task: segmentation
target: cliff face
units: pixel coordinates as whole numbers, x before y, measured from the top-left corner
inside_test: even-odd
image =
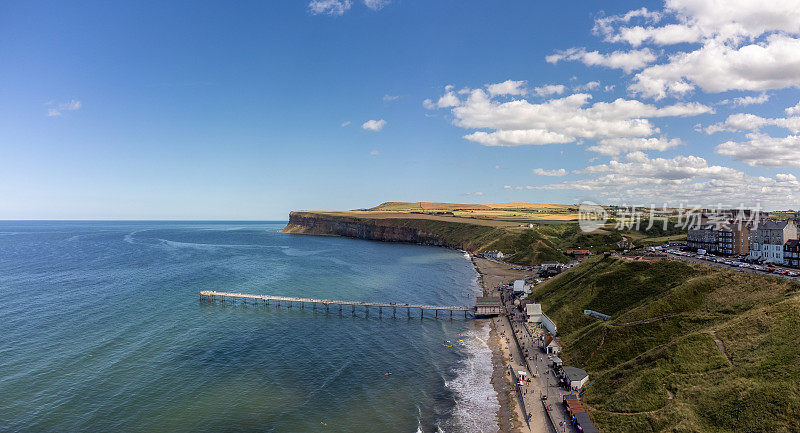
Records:
[[[287,226],[281,231],[285,233],[320,235],[331,235],[378,241],[414,243],[428,245],[458,248],[470,251],[477,251],[506,233],[502,230],[492,227],[461,223],[433,220],[396,218],[382,219],[359,218],[344,216],[337,216],[311,212],[291,212]]]

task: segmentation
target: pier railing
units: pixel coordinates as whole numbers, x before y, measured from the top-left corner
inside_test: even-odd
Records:
[[[207,301],[232,302],[241,301],[255,304],[260,303],[267,305],[272,302],[279,306],[282,301],[289,308],[298,303],[303,308],[310,303],[315,310],[318,304],[329,310],[331,305],[338,306],[340,311],[345,306],[350,306],[354,312],[356,307],[364,307],[368,314],[370,307],[375,307],[379,309],[379,314],[383,313],[383,308],[391,308],[396,316],[396,308],[405,308],[410,316],[411,309],[418,309],[423,317],[425,310],[433,310],[437,318],[439,311],[449,311],[451,318],[454,311],[463,312],[466,318],[468,312],[474,311],[474,307],[460,306],[440,306],[417,304],[350,301],[283,296],[260,294],[262,295],[215,291],[200,291],[200,299]]]

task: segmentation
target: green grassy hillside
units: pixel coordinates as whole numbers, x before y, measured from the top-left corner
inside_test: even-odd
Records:
[[[565,363],[587,369],[592,382],[583,398],[601,432],[800,432],[800,284],[762,275],[745,274],[671,260],[651,263],[612,258],[596,257],[540,286],[532,296],[542,301],[545,312],[556,322],[565,348]],[[613,316],[609,322],[603,322],[583,315],[583,309],[591,309]]]

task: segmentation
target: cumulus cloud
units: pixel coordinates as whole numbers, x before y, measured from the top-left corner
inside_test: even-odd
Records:
[[[362,124],[362,129],[370,131],[374,131],[376,132],[382,130],[387,123],[385,120],[382,119],[378,120],[369,120]]]
[[[792,107],[786,108],[785,111],[787,115],[800,115],[800,102],[798,102],[798,104]]]
[[[564,93],[567,88],[563,85],[546,85],[534,88],[534,92],[536,95],[545,97],[555,95],[559,95]]]
[[[396,101],[401,97],[394,95],[385,94],[382,98],[383,101],[386,102],[391,102]]]
[[[757,96],[751,96],[737,97],[730,100],[727,99],[719,102],[724,105],[731,105],[735,107],[740,106],[756,105],[763,104],[769,101],[770,97],[767,93],[763,93]]]
[[[364,0],[365,6],[373,10],[379,10],[390,3],[390,1],[388,0]]]
[[[800,86],[800,76],[797,72],[800,67],[800,40],[781,34],[776,34],[768,37],[765,41],[750,44],[739,47],[715,40],[708,41],[700,48],[694,51],[676,53],[670,56],[668,62],[648,67],[637,74],[629,88],[634,93],[659,99],[669,95],[681,95],[699,86],[704,92],[717,93],[732,90],[742,90],[759,91]]]
[[[352,4],[351,0],[311,0],[308,4],[308,12],[314,15],[319,15],[340,16],[342,15],[351,8]]]
[[[756,131],[765,126],[775,126],[787,129],[794,133],[800,133],[800,116],[795,116],[783,118],[766,118],[748,113],[739,113],[728,116],[725,121],[712,124],[703,130],[708,134],[712,134],[718,132]]]
[[[643,8],[630,11],[624,14],[598,18],[592,31],[606,42],[627,44],[632,51],[618,50],[605,54],[598,51],[588,51],[584,48],[571,48],[546,57],[547,61],[553,63],[563,60],[580,61],[588,65],[598,65],[622,69],[629,73],[638,70],[628,89],[635,94],[658,99],[670,96],[681,97],[698,88],[705,92],[716,93],[732,90],[762,91],[800,86],[800,38],[800,8],[795,0],[775,0],[764,2],[749,0],[666,0],[663,10],[653,11]],[[659,59],[647,45],[659,48],[676,46],[677,50]],[[735,103],[741,105],[766,102],[766,96],[756,97],[745,97]]]
[[[729,156],[750,166],[785,167],[800,167],[800,135],[791,135],[784,137],[773,137],[760,133],[749,133],[745,142],[728,141],[716,146],[716,152],[723,155]]]
[[[510,95],[523,95],[527,93],[526,87],[527,83],[524,81],[518,81],[508,80],[501,83],[489,84],[486,85],[487,90],[491,96]]]
[[[601,53],[597,51],[588,51],[584,48],[571,48],[566,50],[560,51],[546,57],[546,62],[555,64],[561,61],[578,61],[590,66],[602,66],[614,69],[621,69],[627,73],[641,69],[656,60],[657,56],[648,48],[626,51],[616,51],[609,53]]]
[[[748,0],[667,0],[663,11],[648,11],[644,8],[629,12],[624,15],[601,18],[596,21],[594,30],[609,42],[624,42],[636,46],[646,42],[664,45],[686,42],[697,42],[703,39],[716,39],[726,41],[756,38],[766,33],[773,32],[796,33],[800,32],[800,10],[794,0],[774,0],[763,2]],[[651,25],[662,21],[666,17],[672,18],[677,22],[658,26]],[[639,25],[627,26],[637,19],[642,21]]]
[[[663,137],[639,138],[613,138],[600,140],[599,144],[589,147],[588,150],[606,155],[616,155],[636,151],[651,150],[664,151],[683,144],[680,139],[669,139]]]
[[[341,123],[341,127],[345,127],[350,125],[351,123],[351,121],[346,121]]]
[[[536,145],[573,142],[579,139],[597,139],[633,137],[647,137],[660,132],[648,119],[663,117],[685,117],[714,112],[711,107],[695,102],[686,103],[682,102],[660,107],[639,101],[619,98],[613,101],[590,104],[591,94],[577,93],[565,97],[547,100],[541,103],[532,103],[524,99],[506,101],[494,99],[483,89],[470,89],[465,100],[459,100],[450,89],[435,104],[430,98],[423,103],[428,108],[450,108],[456,127],[480,130],[468,134],[463,138],[488,146],[503,146]]]
[[[531,171],[535,174],[542,176],[559,177],[567,175],[567,171],[563,168],[552,170],[545,170],[541,168],[536,168]]]
[[[311,0],[307,7],[310,14],[315,15],[341,16],[352,8],[352,0]],[[364,0],[363,2],[366,7],[374,11],[380,10],[391,2],[390,0]]]
[[[692,203],[711,205],[718,203],[733,205],[741,203],[784,204],[800,200],[800,182],[791,174],[778,174],[773,177],[751,176],[732,168],[709,164],[704,158],[696,156],[677,156],[673,158],[651,158],[641,152],[631,152],[622,160],[613,160],[608,163],[588,167],[576,172],[588,177],[584,179],[541,186],[507,186],[507,189],[530,189],[596,191],[599,196],[620,198],[629,202],[648,203],[669,203],[673,205]]]
[[[581,85],[577,85],[572,87],[572,90],[578,92],[584,92],[594,90],[594,89],[599,87],[601,83],[598,81],[591,81],[589,82]]]
[[[49,108],[47,108],[47,117],[54,117],[61,116],[65,112],[70,111],[74,111],[79,110],[82,106],[81,100],[74,100],[74,99],[64,103],[49,102],[44,105]]]

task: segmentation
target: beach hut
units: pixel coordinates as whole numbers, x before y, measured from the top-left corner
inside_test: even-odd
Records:
[[[597,429],[586,412],[581,412],[574,415],[575,420],[574,421],[576,429],[580,433],[600,433]]]
[[[571,390],[578,390],[582,389],[585,384],[588,383],[589,377],[587,372],[581,369],[575,367],[567,366],[563,366],[561,370],[562,372],[562,377]]]

